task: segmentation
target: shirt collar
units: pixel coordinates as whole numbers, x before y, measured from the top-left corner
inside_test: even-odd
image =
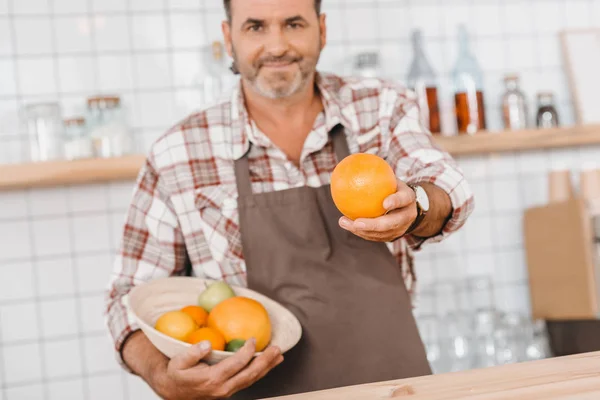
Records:
[[[258,130],[250,119],[247,112],[240,79],[237,85],[234,86],[231,95],[231,114],[232,122],[231,127],[232,143],[233,147],[232,152],[233,159],[237,160],[243,157],[248,151],[250,147],[250,143],[256,145],[265,147],[271,144],[267,137],[264,138],[257,134]],[[343,114],[340,102],[337,94],[341,80],[331,75],[316,72],[315,82],[321,94],[323,102],[325,118],[326,132],[329,134],[336,125],[341,124],[347,129],[351,129],[351,123]]]

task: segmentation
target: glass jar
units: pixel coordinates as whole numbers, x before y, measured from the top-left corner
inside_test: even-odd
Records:
[[[502,111],[504,126],[506,130],[515,130],[526,129],[528,126],[528,111],[527,102],[524,94],[520,88],[520,78],[516,75],[512,74],[506,76],[504,80],[505,86],[505,91],[502,97]]]
[[[540,92],[537,97],[538,107],[536,118],[536,124],[538,128],[552,128],[559,127],[560,125],[558,113],[555,106],[554,95],[550,92]]]
[[[36,162],[59,160],[63,158],[64,134],[64,130],[62,122],[62,111],[60,105],[54,102],[48,103],[39,103],[27,105],[22,109],[21,116],[21,123],[23,131],[27,138],[28,145],[24,157],[27,161]]]
[[[90,136],[92,138],[95,155],[98,157],[116,157],[131,154],[133,150],[133,141],[130,130],[127,123],[126,113],[122,106],[120,97],[116,96],[96,96],[88,99],[87,106],[87,116],[86,120],[89,128]]]
[[[415,91],[421,114],[422,123],[431,133],[436,134],[441,133],[441,127],[438,98],[438,82],[437,77],[427,58],[425,53],[423,39],[421,30],[416,29],[413,33],[412,38],[414,57],[407,78],[407,84],[409,88]]]
[[[356,56],[354,65],[353,74],[356,76],[367,78],[377,78],[381,77],[381,68],[380,64],[379,55],[377,52],[363,52]]]
[[[476,58],[473,54],[470,47],[468,34],[465,25],[460,25],[458,34],[459,44],[458,42],[459,54],[452,74],[453,76],[455,99],[455,109],[458,133],[471,135],[481,130],[486,130],[486,123],[485,108],[483,90],[483,73]]]
[[[88,130],[87,130],[84,117],[77,117],[64,120],[65,138],[65,157],[70,160],[86,158],[92,158],[95,154],[92,140],[88,135]]]

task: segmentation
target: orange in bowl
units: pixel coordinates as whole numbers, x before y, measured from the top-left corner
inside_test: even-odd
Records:
[[[370,154],[358,153],[346,157],[337,165],[332,173],[330,189],[334,203],[341,213],[352,220],[359,218],[375,218],[385,214],[386,210],[383,206],[384,200],[397,191],[397,179],[393,170],[385,160],[378,156]]]
[[[236,339],[248,340],[251,338],[256,338],[256,351],[261,351],[265,349],[271,340],[272,325],[267,311],[261,303],[251,298],[241,296],[237,296],[225,300],[218,304],[209,314],[207,323],[209,327],[216,329],[223,334],[226,343]]]
[[[191,305],[185,307],[181,309],[181,311],[191,316],[192,318],[199,327],[205,326],[208,317],[208,313],[200,306]]]
[[[184,340],[194,331],[198,329],[198,325],[194,321],[192,317],[181,311],[175,310],[177,311],[170,311],[163,314],[159,317],[155,325],[156,330],[168,336],[178,340]]]
[[[218,331],[212,328],[205,327],[197,330],[193,332],[187,337],[186,341],[191,344],[196,344],[206,340],[210,342],[213,350],[224,351],[226,343],[224,338],[222,334]]]

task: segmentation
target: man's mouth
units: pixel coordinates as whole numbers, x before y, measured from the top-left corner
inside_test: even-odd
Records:
[[[274,62],[267,62],[262,64],[262,67],[277,69],[282,69],[290,66],[296,63],[294,62],[296,61],[278,61]]]

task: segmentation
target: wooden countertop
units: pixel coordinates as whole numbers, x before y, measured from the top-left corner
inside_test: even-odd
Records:
[[[296,395],[280,397],[277,399],[296,400],[377,400],[381,399],[448,400],[464,399],[475,400],[498,400],[513,399],[524,400],[559,399],[596,400],[600,399],[600,352],[585,354],[476,370],[362,385]]]

